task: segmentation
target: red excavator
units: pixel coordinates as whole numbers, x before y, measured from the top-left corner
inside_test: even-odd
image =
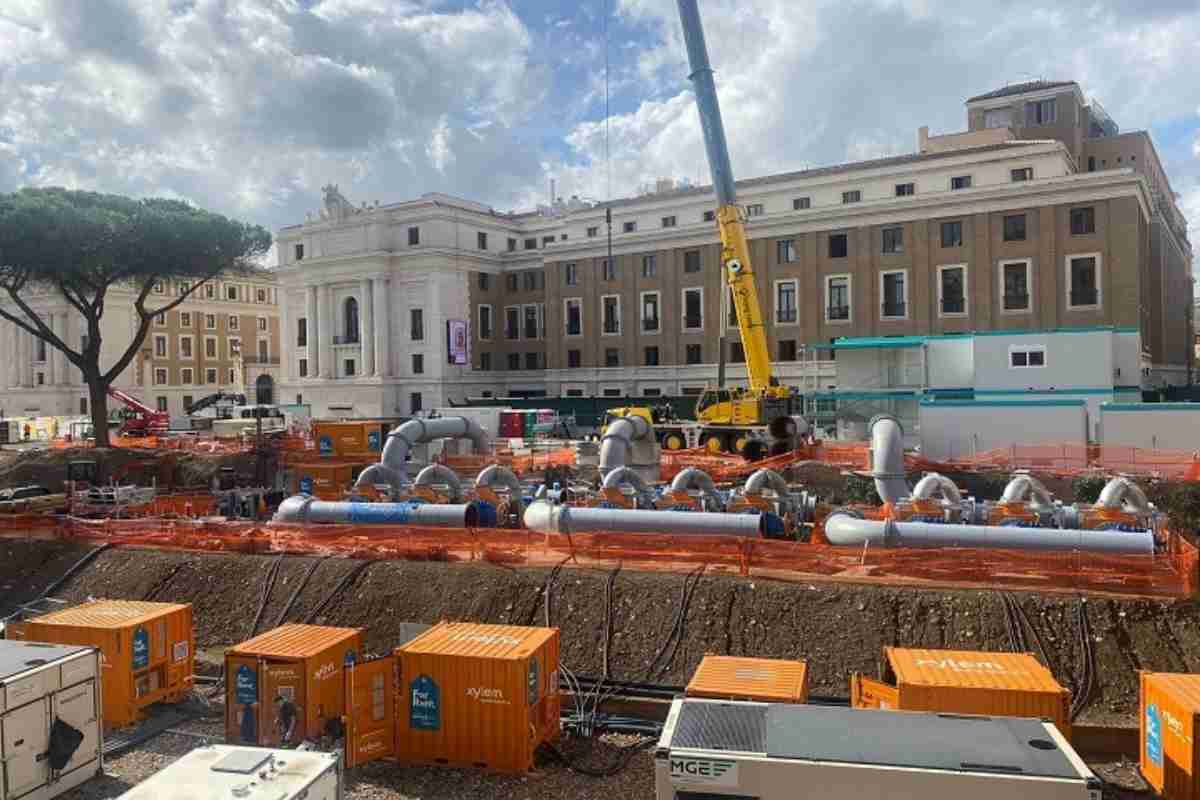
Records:
[[[110,386],[107,390],[107,395],[121,402],[126,407],[122,414],[124,420],[118,430],[119,435],[132,436],[150,436],[167,435],[170,423],[169,413],[151,408],[132,396]]]

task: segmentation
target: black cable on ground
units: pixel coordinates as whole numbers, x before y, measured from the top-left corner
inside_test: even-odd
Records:
[[[298,585],[281,611],[274,624],[274,628],[281,626],[299,598],[318,566],[330,557],[327,556],[313,561],[309,566]]]
[[[248,638],[253,638],[256,634],[275,586],[284,556],[280,554],[270,566],[261,590],[258,608],[251,624]]]
[[[71,579],[104,552],[114,546],[111,542],[100,545],[87,553],[66,571],[62,576],[52,583],[36,598],[31,602],[38,602],[56,593]]]
[[[575,773],[596,778],[606,778],[614,776],[628,767],[634,757],[639,753],[656,744],[657,738],[647,738],[632,744],[617,747],[618,754],[612,764],[598,768],[585,765],[573,757],[569,757],[559,749],[548,743],[544,743],[541,747],[552,759],[562,764]]]
[[[1079,682],[1070,707],[1070,717],[1073,721],[1086,707],[1095,689],[1095,675],[1096,671],[1095,658],[1089,621],[1086,610],[1086,599],[1081,598],[1078,608],[1078,625],[1082,650],[1083,666],[1083,674]]]
[[[613,619],[614,611],[615,580],[622,569],[619,562],[615,569],[610,572],[606,581],[605,594],[605,617],[602,648],[602,676],[606,680],[610,677],[611,651]]]
[[[349,588],[366,569],[370,566],[372,562],[364,561],[358,564],[348,572],[319,605],[314,608],[304,619],[304,624],[312,624],[345,590]]]
[[[142,597],[143,601],[154,601],[166,586],[183,568],[183,564],[177,564],[151,589]]]
[[[543,588],[544,627],[551,627],[552,597],[553,590],[560,574],[564,566],[571,558],[571,556],[567,556],[554,567],[548,576]],[[532,624],[532,617],[529,624]]]

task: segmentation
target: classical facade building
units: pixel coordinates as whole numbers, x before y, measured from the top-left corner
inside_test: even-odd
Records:
[[[917,153],[748,180],[739,183],[772,351],[781,380],[809,389],[849,388],[838,378],[835,342],[995,331],[1016,335],[1095,328],[1136,335],[1137,366],[1105,380],[1125,390],[1187,382],[1191,363],[1192,252],[1183,218],[1147,133],[1120,133],[1096,102],[1087,103],[1075,83],[1034,82],[984,94],[967,102],[968,131],[938,137],[919,132]],[[406,203],[354,207],[330,186],[321,215],[279,232],[279,276],[285,299],[285,399],[313,404],[314,413],[407,414],[482,394],[651,396],[696,393],[716,378],[719,338],[726,335],[731,380],[745,380],[736,325],[722,296],[713,195],[708,187],[679,187],[663,181],[651,192],[599,206],[563,201],[533,213],[503,214],[469,201],[433,194]],[[1036,382],[1053,385],[1049,369]]]
[[[245,387],[248,402],[277,402],[277,384],[281,356],[278,289],[272,272],[262,272],[209,282],[175,308],[155,319],[140,352],[113,385],[146,403],[179,417],[192,402],[215,392]],[[0,406],[10,416],[88,414],[88,394],[78,370],[58,351],[8,322],[0,322],[0,345],[17,356],[8,365],[4,390],[0,392]],[[128,346],[137,328],[132,293],[120,288],[110,290],[102,320],[101,366],[112,366]],[[76,347],[82,347],[85,325],[82,317],[61,298],[49,292],[36,297],[31,305],[59,336]],[[164,282],[154,288],[148,307],[163,305],[182,290],[178,283]],[[241,354],[242,372],[238,371],[236,352]]]

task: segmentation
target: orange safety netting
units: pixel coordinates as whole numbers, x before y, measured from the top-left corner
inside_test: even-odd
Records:
[[[1200,453],[1185,451],[1155,450],[1126,446],[1059,444],[1038,444],[1034,445],[1016,445],[991,450],[968,457],[944,460],[933,460],[915,456],[909,457],[909,464],[913,469],[970,471],[992,469],[1008,470],[1027,469],[1069,477],[1093,471],[1182,480],[1200,480]]]
[[[893,584],[1021,588],[1050,591],[1084,591],[1167,597],[1190,597],[1200,588],[1200,556],[1196,547],[1177,535],[1170,535],[1165,547],[1157,555],[1113,555],[1074,552],[1052,553],[1015,550],[844,548],[829,545],[716,536],[610,533],[544,535],[522,530],[429,528],[382,525],[284,525],[180,519],[92,520],[61,518],[52,532],[57,537],[93,542],[174,549],[252,553],[283,553],[367,559],[396,559],[434,561],[476,561],[545,567],[567,560],[578,566],[611,566],[619,563],[631,568],[669,572],[687,571],[703,564],[711,572],[799,581],[825,578]],[[17,520],[0,520],[0,536],[33,536],[33,520],[25,518],[26,528],[19,530]]]
[[[869,446],[866,442],[843,443],[830,442],[805,445],[793,451],[752,462],[745,461],[742,457],[730,454],[714,454],[702,448],[677,451],[662,451],[660,477],[663,481],[669,481],[685,468],[695,467],[703,470],[717,481],[727,481],[746,477],[760,469],[779,471],[803,462],[818,462],[834,467],[857,470],[867,469],[869,465]]]
[[[110,437],[111,447],[129,449],[166,450],[216,454],[232,454],[248,452],[253,449],[253,444],[245,444],[235,439],[217,439],[188,436],[174,437],[133,437],[114,435]],[[63,437],[50,441],[50,449],[95,448],[95,440],[71,439]]]

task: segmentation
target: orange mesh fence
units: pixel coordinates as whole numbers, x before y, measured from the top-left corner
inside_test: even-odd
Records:
[[[747,477],[759,469],[769,469],[779,471],[803,462],[817,461],[833,467],[858,470],[865,469],[869,465],[868,446],[865,442],[850,443],[820,443],[810,446],[803,446],[793,451],[754,462],[747,462],[740,456],[729,454],[714,454],[702,448],[677,451],[663,451],[661,459],[660,479],[668,481],[684,469],[693,467],[702,469],[717,481],[728,481]]]
[[[246,452],[253,448],[251,444],[244,444],[237,440],[204,438],[193,436],[167,437],[133,437],[113,435],[110,439],[112,447],[127,449],[168,450],[214,454],[232,454]],[[50,449],[95,448],[95,440],[70,439],[63,437],[50,441]]]
[[[1060,444],[1039,444],[1035,445],[1018,445],[990,450],[967,457],[943,460],[935,460],[909,456],[909,466],[914,469],[943,470],[1029,469],[1068,477],[1095,470],[1117,473],[1182,480],[1200,480],[1200,453],[1185,451],[1157,450],[1123,446]]]

